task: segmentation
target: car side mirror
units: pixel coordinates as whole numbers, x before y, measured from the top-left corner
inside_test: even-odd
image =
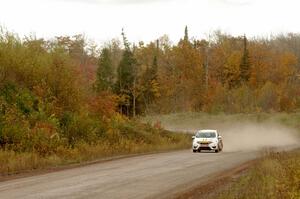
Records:
[[[222,139],[222,135],[221,137],[219,134],[218,139]]]
[[[192,136],[192,139],[195,139],[195,136]]]

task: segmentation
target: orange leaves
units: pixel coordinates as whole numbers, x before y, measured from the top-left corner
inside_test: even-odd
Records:
[[[271,48],[264,43],[258,43],[253,44],[249,47],[250,49],[250,56],[252,68],[251,71],[250,84],[254,87],[260,87],[264,85],[268,80],[276,84],[285,84],[288,79],[296,72],[297,58],[293,53],[287,51],[283,52],[276,49]]]
[[[230,88],[231,88],[238,85],[239,84],[240,76],[240,71],[239,69],[241,57],[242,57],[241,52],[237,51],[234,51],[227,59],[224,65],[223,73],[224,83],[224,84]]]
[[[272,73],[274,75],[273,77],[273,81],[274,79],[275,83],[280,83],[288,80],[288,78],[292,76],[296,71],[296,69],[295,67],[297,63],[297,59],[295,55],[291,53],[287,52],[283,52],[285,53],[280,53],[280,54],[275,57],[277,57],[276,62],[277,60],[277,64]]]
[[[117,96],[108,92],[102,92],[98,95],[93,97],[90,97],[88,101],[89,109],[91,112],[96,114],[104,118],[111,118],[115,113],[116,115],[117,101]]]

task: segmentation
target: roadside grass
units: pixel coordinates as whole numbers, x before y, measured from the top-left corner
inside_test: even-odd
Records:
[[[240,177],[237,181],[232,183],[227,189],[217,195],[219,196],[213,198],[224,199],[263,199],[267,198],[272,199],[300,199],[300,150],[296,151],[288,152],[269,152],[248,171],[244,176]]]
[[[190,147],[190,137],[184,134],[171,132],[161,129],[157,129],[144,124],[144,127],[140,126],[135,128],[134,137],[127,137],[131,134],[127,132],[126,136],[112,133],[107,137],[92,144],[89,144],[84,142],[80,143],[76,143],[73,147],[59,146],[54,153],[43,156],[35,152],[17,152],[10,150],[0,150],[0,176],[3,176],[20,173],[27,172],[31,170],[51,168],[66,165],[99,160],[104,158],[122,155],[137,154],[152,152],[159,152],[180,149],[184,149]]]

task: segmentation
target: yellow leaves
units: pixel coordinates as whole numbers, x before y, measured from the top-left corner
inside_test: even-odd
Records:
[[[238,84],[240,75],[240,71],[239,69],[241,57],[241,53],[238,51],[234,51],[228,58],[225,63],[223,73],[224,83],[231,88],[232,87]]]
[[[129,119],[123,115],[119,113],[116,113],[113,118],[114,121],[119,124],[123,124],[130,121],[129,120]]]
[[[252,69],[251,73],[250,82],[252,86],[259,87],[263,86],[268,80],[276,84],[284,84],[288,79],[290,77],[296,72],[297,58],[293,53],[286,51],[281,51],[271,48],[264,43],[257,43],[249,46],[250,57]]]
[[[130,96],[127,94],[121,93],[123,94],[119,94],[117,97],[117,101],[119,105],[130,105]]]
[[[295,67],[297,63],[297,59],[295,55],[291,53],[285,52],[287,53],[280,54],[278,57],[278,61],[279,63],[276,69],[278,76],[280,73],[281,78],[279,78],[283,81],[287,78],[294,74],[296,72],[296,68]]]
[[[160,91],[160,87],[158,82],[156,81],[158,80],[151,80],[150,85],[151,83],[151,89],[150,89],[153,94],[155,98],[159,98],[161,96]]]

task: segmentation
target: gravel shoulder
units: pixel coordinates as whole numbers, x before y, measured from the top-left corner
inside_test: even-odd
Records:
[[[229,169],[221,172],[216,173],[210,176],[206,181],[188,189],[182,192],[169,197],[169,199],[202,199],[213,198],[219,193],[227,188],[232,183],[238,179],[243,175],[247,173],[247,172],[254,164],[259,159],[255,159],[255,160],[248,161],[234,168]]]

